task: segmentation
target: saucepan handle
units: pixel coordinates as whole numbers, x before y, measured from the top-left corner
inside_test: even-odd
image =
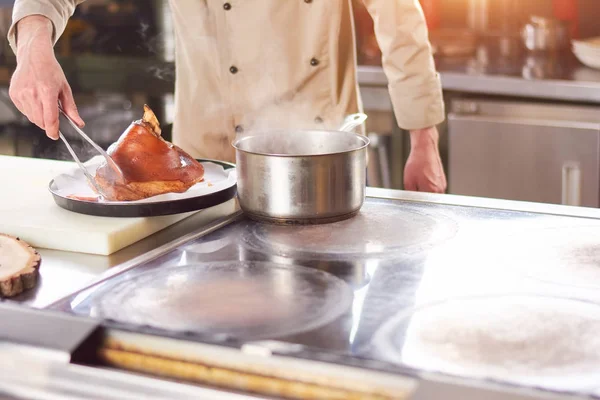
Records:
[[[349,115],[344,119],[344,120],[340,127],[337,129],[340,131],[346,131],[348,132],[352,130],[356,127],[360,125],[367,119],[367,115],[363,113],[357,113]]]

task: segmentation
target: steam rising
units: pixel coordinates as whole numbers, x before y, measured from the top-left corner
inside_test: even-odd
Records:
[[[66,135],[67,140],[75,153],[80,160],[84,163],[95,157],[99,154],[94,148],[82,139]],[[61,141],[57,142],[56,151],[55,157],[59,160],[68,161],[73,161],[73,157],[71,155],[68,151],[65,145]]]
[[[171,33],[165,32],[152,36],[148,35],[149,27],[150,27],[148,23],[142,21],[137,32],[143,40],[145,49],[149,51],[150,53],[159,57],[159,58],[163,58],[167,47],[165,44]],[[170,65],[164,66],[157,64],[155,65],[150,65],[147,69],[155,78],[173,83],[175,79],[175,69],[174,65]]]
[[[59,115],[60,129],[62,133],[79,159],[83,162],[85,162],[99,155],[98,151],[96,150],[75,131],[67,121],[64,116]],[[58,141],[57,143],[55,156],[58,160],[73,161],[73,158],[62,141]],[[42,139],[46,141],[50,139]],[[94,140],[93,136],[90,137]]]
[[[166,81],[170,82],[174,82],[175,78],[175,68],[171,66],[165,67],[153,66],[146,68],[155,78]]]
[[[356,150],[365,146],[367,142],[360,136],[346,132],[330,132],[314,130],[308,130],[306,131],[288,131],[282,132],[278,131],[264,132],[262,134],[250,135],[246,135],[239,143],[238,147],[242,150],[263,154],[278,155],[291,155],[295,156],[304,155],[321,155],[337,153]]]
[[[147,37],[147,33],[150,27],[150,26],[147,22],[141,21],[140,23],[140,27],[137,32],[143,39],[146,39]]]

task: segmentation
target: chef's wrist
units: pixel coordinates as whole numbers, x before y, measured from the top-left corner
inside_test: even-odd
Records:
[[[53,41],[52,43],[53,27],[52,22],[47,17],[39,15],[32,15],[24,18],[19,21],[16,26],[17,38],[17,50],[16,55],[18,61],[27,54],[31,49],[39,52],[43,52],[47,51],[53,54]]]
[[[437,148],[439,141],[439,134],[436,127],[432,126],[427,128],[412,130],[409,131],[410,135],[411,149],[415,150],[417,149],[435,147]]]

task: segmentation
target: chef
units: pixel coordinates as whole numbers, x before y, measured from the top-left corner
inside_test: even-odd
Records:
[[[239,132],[262,128],[302,128],[329,129],[337,127],[346,115],[361,111],[362,107],[357,85],[355,40],[351,0],[170,0],[176,41],[176,63],[175,114],[173,126],[173,142],[196,157],[235,161],[231,142]],[[404,183],[407,190],[442,192],[446,190],[446,181],[439,154],[437,125],[445,119],[440,81],[432,58],[425,21],[418,0],[362,0],[375,21],[375,33],[383,55],[382,61],[397,122],[401,128],[410,131],[411,151],[405,169]],[[9,94],[18,109],[51,138],[58,139],[58,103],[59,99],[69,116],[83,126],[69,85],[52,49],[65,28],[68,19],[83,0],[15,0],[8,40],[17,57],[17,67],[12,78]]]

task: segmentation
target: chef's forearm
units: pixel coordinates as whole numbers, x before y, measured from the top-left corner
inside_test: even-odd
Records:
[[[382,54],[382,65],[388,79],[390,95],[397,121],[400,127],[410,131],[423,129],[434,126],[442,122],[445,117],[445,113],[440,79],[436,71],[428,38],[428,33],[425,19],[418,0],[363,0],[374,21],[375,32]]]
[[[46,17],[38,15],[34,15],[23,18],[16,25],[16,34],[18,38],[16,45],[16,50],[17,62],[19,62],[28,51],[33,48],[37,51],[43,51],[47,50],[52,51],[53,44],[52,41],[53,26],[51,21]]]
[[[417,150],[423,148],[437,148],[439,141],[439,134],[435,126],[425,128],[412,130],[409,132],[410,136],[410,142],[412,150]]]
[[[13,7],[12,24],[7,34],[7,38],[14,53],[17,54],[19,42],[21,38],[21,22],[34,17],[44,17],[51,22],[51,44],[54,45],[58,39],[63,33],[69,19],[73,14],[77,5],[83,2],[83,0],[16,0]]]

